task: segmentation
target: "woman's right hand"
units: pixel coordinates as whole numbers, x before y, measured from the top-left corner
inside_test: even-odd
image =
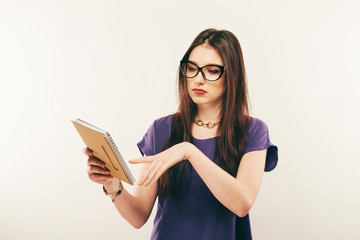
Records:
[[[118,180],[114,177],[110,175],[110,171],[106,168],[105,163],[99,159],[94,157],[90,148],[85,148],[84,147],[83,152],[87,157],[88,155],[88,163],[87,161],[88,168],[87,170],[89,179],[92,181],[103,185],[109,193],[114,192],[116,191],[119,185],[119,184]]]

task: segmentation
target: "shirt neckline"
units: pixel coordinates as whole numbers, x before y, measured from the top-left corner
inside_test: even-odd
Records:
[[[203,139],[197,138],[193,136],[192,137],[193,139],[199,141],[203,141],[216,139],[218,136],[209,138],[205,138]]]

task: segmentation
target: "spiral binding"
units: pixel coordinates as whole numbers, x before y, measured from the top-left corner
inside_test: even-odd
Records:
[[[108,143],[111,149],[119,163],[126,177],[129,181],[132,186],[135,182],[135,180],[128,167],[118,149],[109,133],[106,133],[106,137],[105,139]]]

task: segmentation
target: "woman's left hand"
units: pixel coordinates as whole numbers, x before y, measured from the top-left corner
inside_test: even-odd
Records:
[[[172,166],[179,162],[188,158],[189,152],[193,146],[190,142],[184,142],[177,144],[166,150],[158,154],[152,156],[148,156],[128,161],[133,164],[143,163],[147,163],[150,165],[140,178],[138,184],[139,186],[143,185],[147,186],[151,183],[156,182],[162,174]]]

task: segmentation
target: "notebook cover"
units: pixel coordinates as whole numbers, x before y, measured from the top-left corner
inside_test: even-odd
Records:
[[[104,162],[111,175],[129,184],[133,185],[127,177],[123,171],[123,169],[120,165],[106,139],[106,135],[102,133],[93,130],[74,121],[72,121],[74,125],[84,142],[86,146],[92,150],[95,157],[98,158]]]

